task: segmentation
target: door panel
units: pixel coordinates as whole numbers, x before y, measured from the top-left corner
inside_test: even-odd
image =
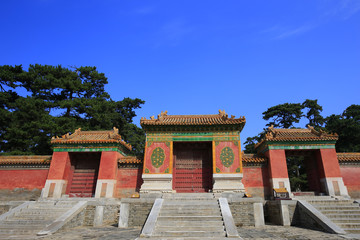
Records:
[[[204,143],[195,142],[193,143],[174,143],[174,174],[173,185],[174,189],[178,192],[207,192],[212,189],[212,180],[211,147],[211,143],[203,142]]]

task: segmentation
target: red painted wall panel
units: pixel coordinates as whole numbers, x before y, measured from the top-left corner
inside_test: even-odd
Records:
[[[44,187],[49,170],[47,169],[19,169],[17,170],[0,170],[0,189],[7,189],[22,188],[31,190],[32,189],[41,189]]]
[[[117,197],[121,198],[126,197],[130,197],[132,193],[138,192],[141,186],[142,182],[142,177],[141,179],[142,174],[142,170],[140,167],[139,169],[135,168],[125,168],[121,169],[122,168],[118,169],[117,180],[116,188],[117,190]]]
[[[48,176],[48,179],[53,180],[67,179],[70,169],[71,164],[68,152],[54,152],[53,154]]]
[[[101,155],[100,165],[99,168],[98,179],[116,179],[117,169],[117,161],[118,153],[113,151],[108,151],[110,152],[102,152]]]
[[[344,183],[347,188],[349,195],[354,198],[360,198],[360,166],[340,166],[340,170],[343,178]]]
[[[216,167],[217,168],[220,170],[220,173],[235,173],[237,168],[240,168],[239,149],[239,147],[238,146],[234,144],[234,142],[225,141],[223,142],[219,142],[219,144],[215,147],[215,151]],[[221,158],[220,160],[221,151],[226,147],[227,147],[231,148],[234,154],[234,160],[232,165],[228,167],[225,167],[222,163]]]
[[[357,187],[360,191],[360,167],[344,166],[343,166],[339,169],[341,170],[341,174],[343,178],[344,183],[346,186]]]
[[[244,167],[243,170],[243,177],[242,181],[245,187],[270,187],[269,178],[268,168],[256,167]]]
[[[323,169],[325,177],[341,177],[340,169],[338,159],[337,160],[336,150],[334,149],[320,149],[320,155]]]
[[[265,153],[269,160],[269,169],[270,177],[273,178],[288,178],[288,172],[287,168],[286,159],[285,150],[270,150]]]
[[[171,173],[172,167],[171,165],[170,167],[170,147],[165,144],[167,143],[161,142],[153,142],[151,145],[146,148],[146,158],[144,162],[144,171],[146,168],[149,172],[146,173],[165,173],[165,172],[168,168],[168,172]],[[154,150],[159,147],[164,151],[165,157],[162,165],[157,168],[152,165],[151,156]]]

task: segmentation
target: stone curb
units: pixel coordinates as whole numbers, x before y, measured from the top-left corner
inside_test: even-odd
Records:
[[[164,199],[156,199],[146,222],[141,233],[141,236],[144,237],[150,237],[153,233],[158,216],[163,203]]]
[[[240,237],[234,222],[231,211],[226,198],[219,198],[219,200],[221,211],[223,218],[224,223],[227,237],[233,237],[240,238]]]

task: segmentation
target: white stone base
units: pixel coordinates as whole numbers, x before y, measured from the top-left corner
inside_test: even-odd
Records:
[[[281,181],[288,192],[290,197],[292,195],[291,192],[291,190],[289,178],[272,178],[271,180],[270,178],[270,182],[272,186],[272,188],[280,188],[282,187],[280,183],[281,183]]]
[[[320,181],[325,187],[326,193],[330,196],[334,196],[339,194],[336,194],[334,186],[334,182],[337,182],[339,190],[340,195],[343,196],[349,196],[348,193],[347,188],[344,184],[343,179],[342,177],[334,177],[330,178],[324,178],[320,179]]]
[[[228,192],[245,192],[245,189],[243,184],[241,181],[243,177],[243,173],[237,173],[235,174],[213,174],[213,192],[215,193]]]
[[[65,180],[46,180],[46,182],[44,188],[42,189],[41,196],[43,198],[50,198],[48,197],[55,198],[61,198],[62,194],[64,194],[66,189],[67,181]],[[51,188],[52,184],[55,184],[52,186],[54,186],[52,190]],[[53,191],[52,193],[49,191]]]
[[[97,181],[95,194],[95,198],[105,197],[106,198],[113,198],[114,196],[114,192],[115,188],[116,180],[108,179],[102,180],[104,179],[98,179]],[[103,188],[104,186],[104,190]]]
[[[158,192],[165,193],[169,193],[173,192],[172,187],[172,174],[142,174],[143,183],[140,190],[140,193],[151,193]]]

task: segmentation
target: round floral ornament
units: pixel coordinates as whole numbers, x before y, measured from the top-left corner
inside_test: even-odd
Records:
[[[151,155],[151,159],[152,165],[156,168],[158,168],[163,165],[165,157],[165,154],[163,149],[159,147],[158,147],[154,149]]]
[[[233,151],[230,147],[226,147],[222,149],[220,155],[220,159],[222,163],[225,167],[229,167],[233,164],[234,160],[234,155]]]

